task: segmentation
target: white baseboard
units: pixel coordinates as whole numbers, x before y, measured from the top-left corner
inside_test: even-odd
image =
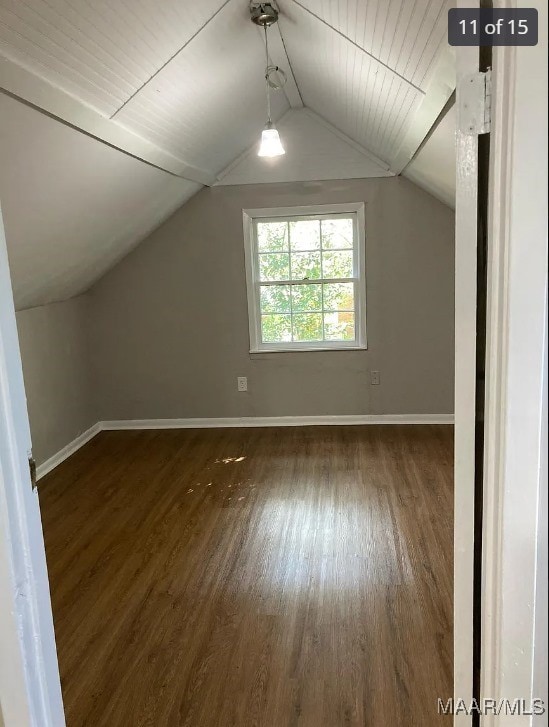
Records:
[[[83,433],[37,468],[37,479],[41,478],[52,470],[74,453],[101,431],[200,428],[276,427],[300,426],[400,424],[414,425],[421,424],[454,424],[454,414],[386,414],[388,415],[345,415],[299,416],[247,417],[165,419],[119,420],[98,422]]]
[[[79,449],[101,431],[102,427],[102,423],[98,422],[80,435],[43,463],[37,467],[36,474],[37,479],[42,478]]]
[[[454,420],[453,414],[390,414],[386,415],[353,415],[297,416],[251,417],[154,419],[107,421],[101,422],[102,430],[176,429],[181,428],[226,428],[249,427],[311,426],[326,425],[360,425],[383,424],[452,424]]]

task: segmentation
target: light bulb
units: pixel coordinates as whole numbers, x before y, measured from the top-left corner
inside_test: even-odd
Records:
[[[260,146],[258,152],[258,156],[263,157],[276,157],[285,154],[285,151],[283,147],[277,130],[273,125],[269,123],[262,132]]]

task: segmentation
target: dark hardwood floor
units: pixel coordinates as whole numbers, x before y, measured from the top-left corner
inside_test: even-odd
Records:
[[[427,727],[450,724],[452,718],[437,716],[437,699],[452,696],[452,567],[453,487],[452,428],[440,426],[331,427],[103,432],[39,483],[61,675],[68,727],[337,727],[346,725],[376,727]]]

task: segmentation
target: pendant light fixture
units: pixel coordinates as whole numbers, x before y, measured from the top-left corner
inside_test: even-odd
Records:
[[[262,132],[258,155],[262,157],[275,157],[286,154],[278,132],[272,120],[271,111],[271,90],[279,90],[284,86],[286,79],[284,72],[276,66],[270,65],[268,42],[268,28],[278,21],[278,11],[272,3],[252,3],[250,7],[252,22],[262,27],[264,31],[266,63],[265,72],[265,78],[267,105],[267,122]]]

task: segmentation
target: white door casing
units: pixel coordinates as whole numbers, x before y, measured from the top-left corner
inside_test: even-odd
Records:
[[[543,0],[498,3],[504,7],[536,7],[539,15],[539,41],[536,47],[494,48],[494,70],[492,88],[493,112],[489,225],[485,453],[484,480],[481,697],[497,699],[524,699],[528,707],[532,698],[547,698],[547,579],[539,571],[547,568],[547,197],[547,3]],[[547,725],[547,713],[537,721],[533,716],[487,715],[482,720],[483,727]]]
[[[6,727],[61,727],[65,725],[57,660],[44,546],[37,492],[32,490],[28,459],[31,441],[4,231],[0,210],[0,594],[0,700],[3,719]]]
[[[460,113],[467,90],[464,86],[467,77],[479,71],[479,47],[456,47],[456,99],[458,123],[456,133],[455,296],[455,408],[454,495],[454,700],[462,699],[469,704],[473,696],[473,590],[474,556],[476,369],[477,264],[478,137],[467,129],[461,129],[465,115]],[[471,717],[461,713],[454,716],[454,727],[465,727],[471,725]],[[459,0],[457,7],[478,7],[478,2]]]

